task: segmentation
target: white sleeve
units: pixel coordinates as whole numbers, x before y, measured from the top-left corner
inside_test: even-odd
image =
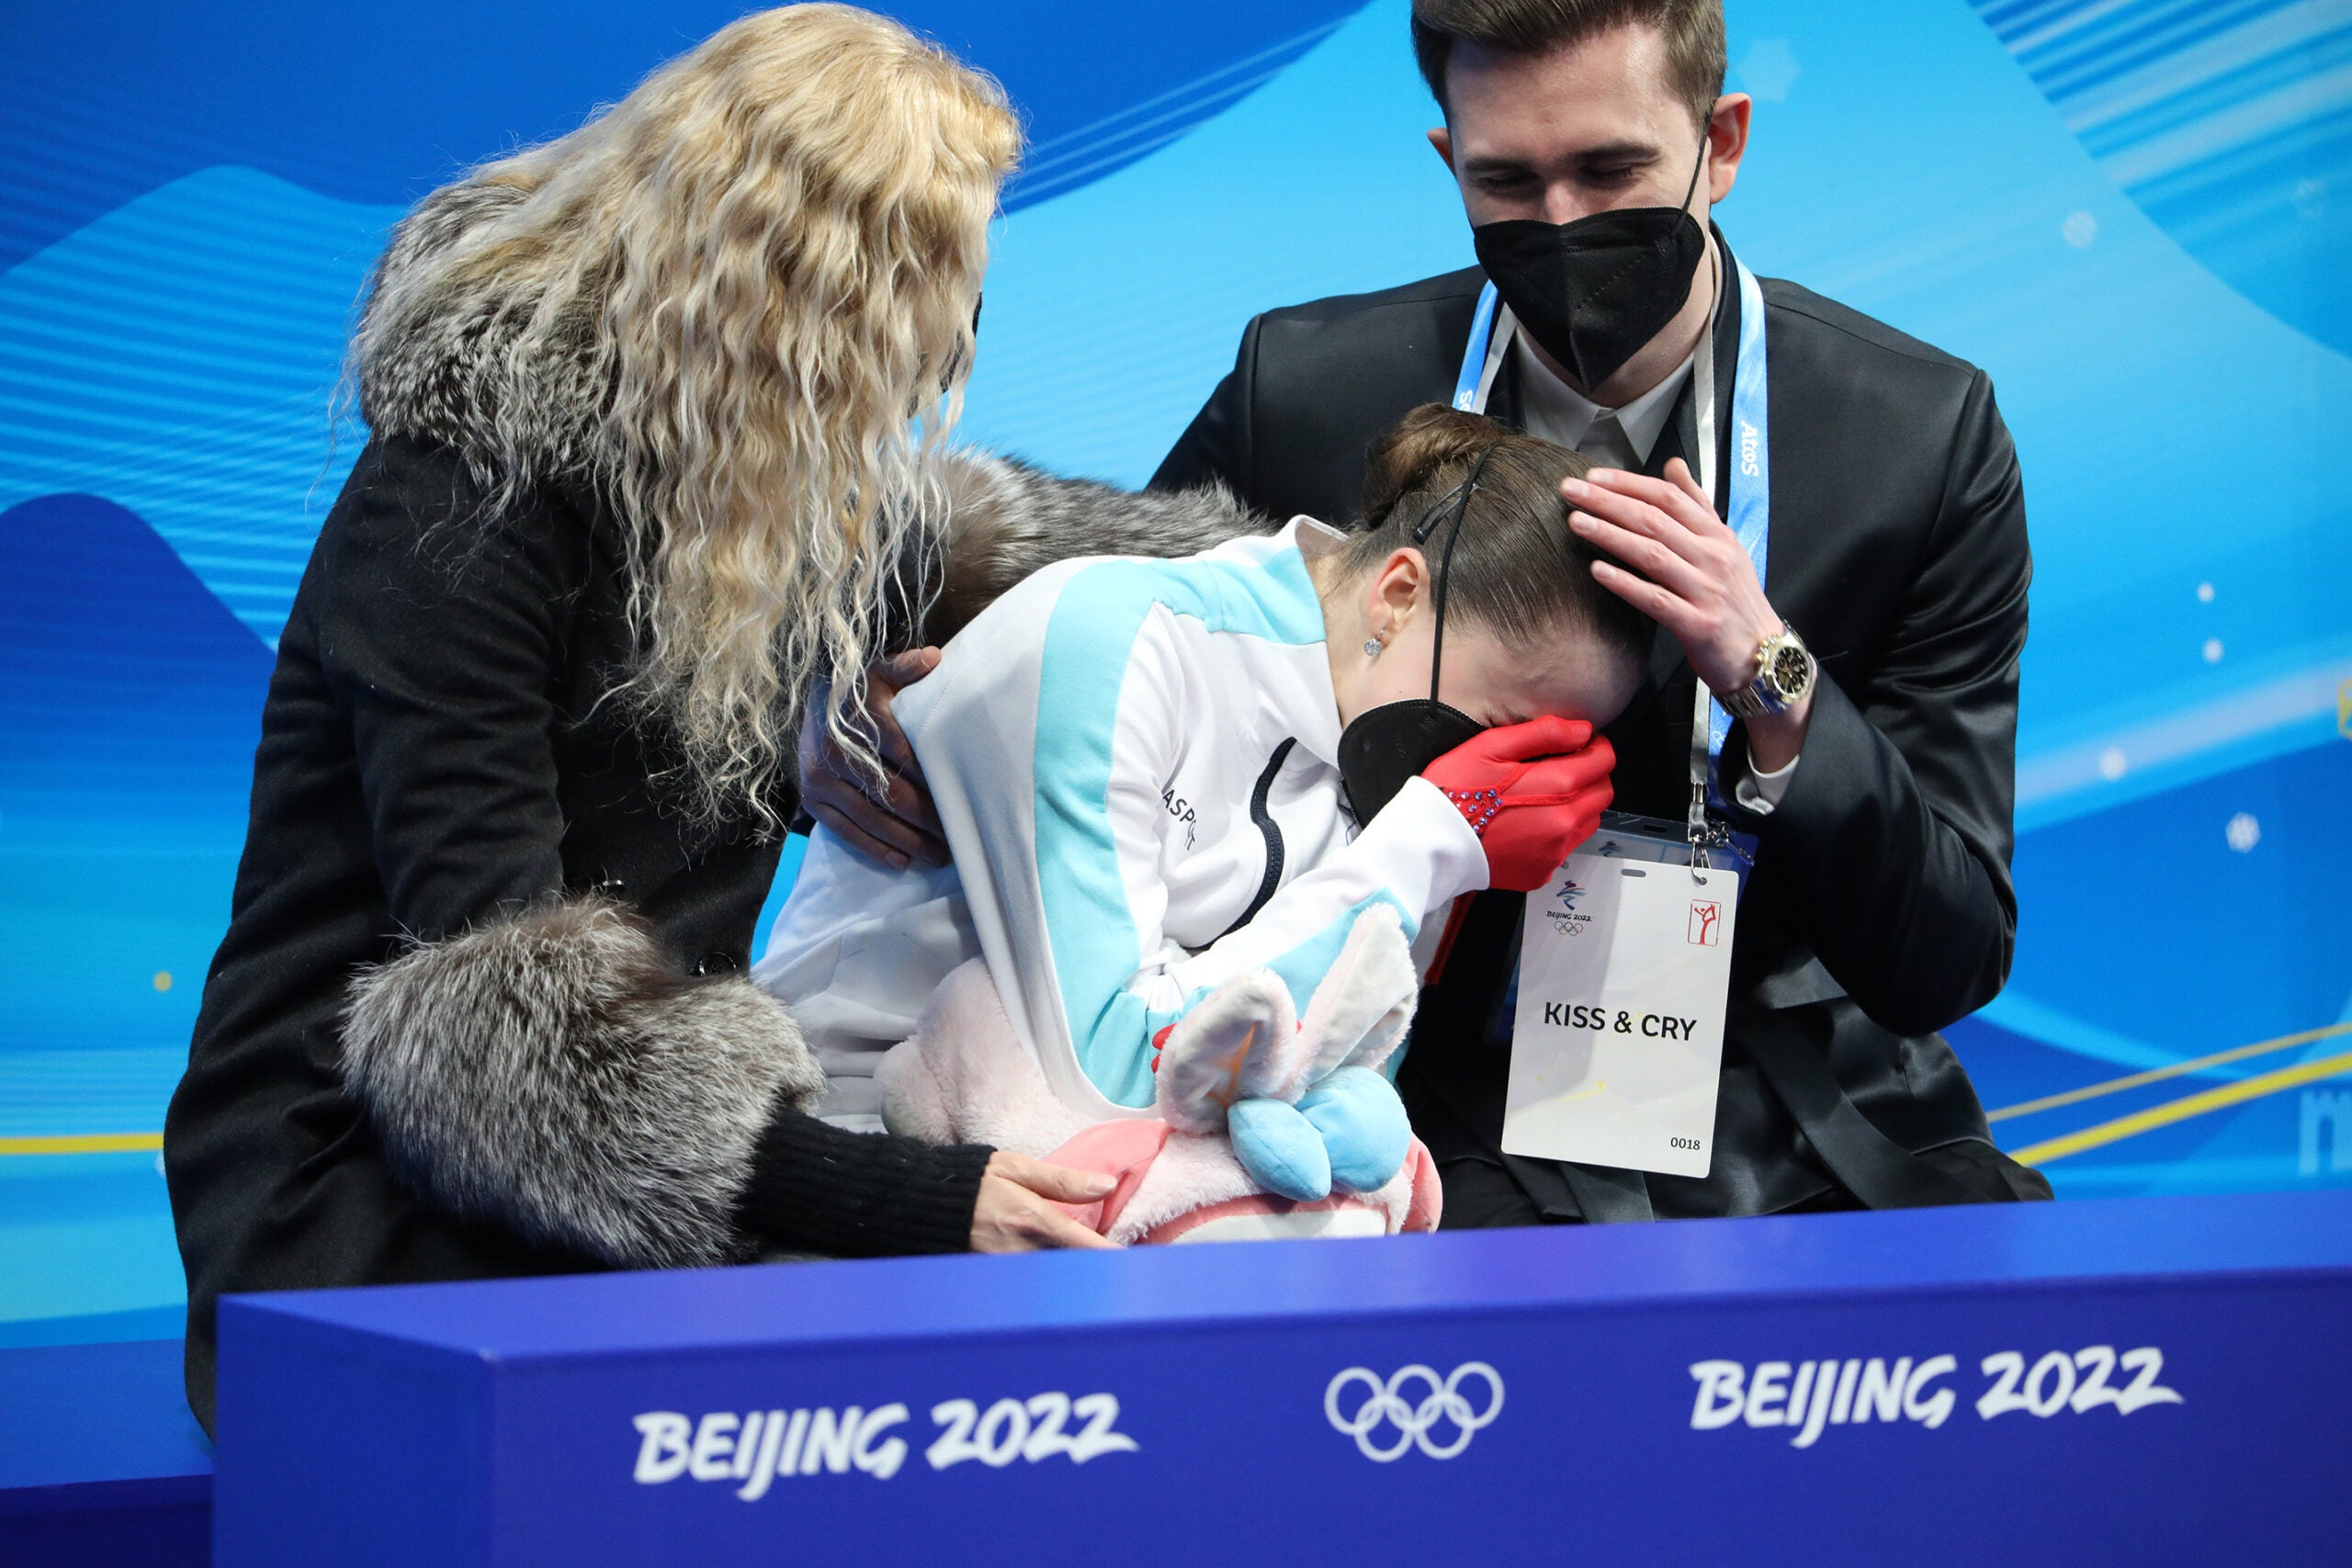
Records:
[[[1167,890],[1159,865],[1169,818],[1159,795],[1181,741],[1185,678],[1164,613],[1148,604],[1111,603],[1109,614],[1053,615],[1053,597],[1030,580],[1024,614],[987,615],[959,637],[937,673],[910,689],[908,728],[964,883],[981,950],[1013,1026],[1030,1042],[1057,1095],[1103,1114],[1150,1103],[1149,1035],[1145,999],[1130,985],[1165,964]]]
[[[956,869],[917,865],[895,871],[865,859],[821,826],[812,833],[796,883],[752,973],[753,981],[788,1005],[828,1078],[821,1115],[859,1131],[879,1129],[880,1100],[873,1077],[882,1053],[910,1036],[934,989],[956,965],[978,952]]]
[[[1735,801],[1743,809],[1757,816],[1768,816],[1774,810],[1785,794],[1801,757],[1801,753],[1778,769],[1768,773],[1749,767],[1735,786]]]
[[[1269,968],[1281,976],[1302,1007],[1335,961],[1357,917],[1374,903],[1386,902],[1397,909],[1408,942],[1415,940],[1422,916],[1487,885],[1488,870],[1483,844],[1458,810],[1435,785],[1416,777],[1340,852],[1283,886],[1247,924],[1169,967],[1165,977],[1179,1013],[1200,995],[1248,969]]]
[[[1162,798],[1182,744],[1222,694],[1192,691],[1170,616],[1155,608],[1126,623],[1114,615],[1091,617],[1066,638],[1048,637],[1025,672],[1018,660],[958,660],[970,675],[933,694],[914,739],[966,887],[993,979],[1058,1092],[1132,1111],[1151,1103],[1154,1043],[1204,992],[1247,968],[1272,967],[1304,1001],[1337,956],[1357,914],[1374,901],[1394,904],[1409,936],[1425,912],[1486,883],[1484,849],[1459,813],[1434,787],[1417,780],[1343,852],[1281,888],[1248,924],[1193,954],[1167,939],[1162,851],[1171,822]],[[1007,711],[1008,694],[1019,692],[1022,711]]]

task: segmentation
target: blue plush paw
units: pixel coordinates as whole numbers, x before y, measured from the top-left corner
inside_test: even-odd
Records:
[[[1299,1101],[1298,1111],[1323,1138],[1332,1182],[1355,1192],[1371,1192],[1394,1179],[1407,1156],[1410,1134],[1408,1115],[1394,1088],[1381,1074],[1358,1066],[1338,1068],[1316,1083]]]
[[[1227,1127],[1236,1156],[1249,1175],[1266,1190],[1299,1201],[1317,1201],[1329,1194],[1333,1173],[1324,1137],[1296,1108],[1279,1100],[1256,1097],[1236,1102],[1228,1113]]]

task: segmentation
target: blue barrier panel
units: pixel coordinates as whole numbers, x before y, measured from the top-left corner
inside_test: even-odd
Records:
[[[185,1403],[179,1339],[0,1348],[0,1563],[57,1568],[201,1568],[209,1557],[210,1464],[205,1441]]]
[[[761,1561],[1020,1562],[2344,1562],[2341,1460],[2352,1426],[2352,1193],[2188,1198],[998,1258],[959,1258],[380,1289],[232,1299],[222,1306],[215,1560],[224,1568],[300,1563],[568,1564]]]

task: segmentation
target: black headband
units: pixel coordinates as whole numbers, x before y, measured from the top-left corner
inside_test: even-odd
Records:
[[[1438,512],[1453,502],[1452,524],[1436,578],[1433,598],[1436,619],[1433,634],[1430,697],[1434,702],[1438,696],[1451,558],[1461,533],[1468,503],[1476,491],[1483,470],[1497,444],[1491,442],[1479,452],[1464,480],[1430,506],[1410,534],[1416,546],[1423,545],[1433,531]]]

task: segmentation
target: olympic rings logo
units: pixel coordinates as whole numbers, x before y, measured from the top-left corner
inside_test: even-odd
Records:
[[[1336,1430],[1351,1437],[1366,1458],[1381,1463],[1395,1461],[1415,1445],[1430,1459],[1449,1459],[1462,1452],[1476,1431],[1494,1422],[1503,1405],[1505,1387],[1498,1372],[1487,1363],[1474,1361],[1464,1363],[1442,1380],[1432,1368],[1421,1364],[1406,1365],[1385,1382],[1366,1368],[1351,1367],[1338,1373],[1327,1387],[1324,1404],[1328,1420]],[[1474,1411],[1460,1391],[1464,1378],[1483,1379],[1488,1392],[1483,1411]],[[1352,1416],[1341,1415],[1342,1396],[1359,1381],[1367,1392]],[[1430,1431],[1443,1422],[1455,1429],[1442,1443],[1431,1441]],[[1394,1441],[1375,1437],[1385,1425],[1396,1427]],[[1423,1392],[1416,1404],[1404,1397],[1408,1388]]]

